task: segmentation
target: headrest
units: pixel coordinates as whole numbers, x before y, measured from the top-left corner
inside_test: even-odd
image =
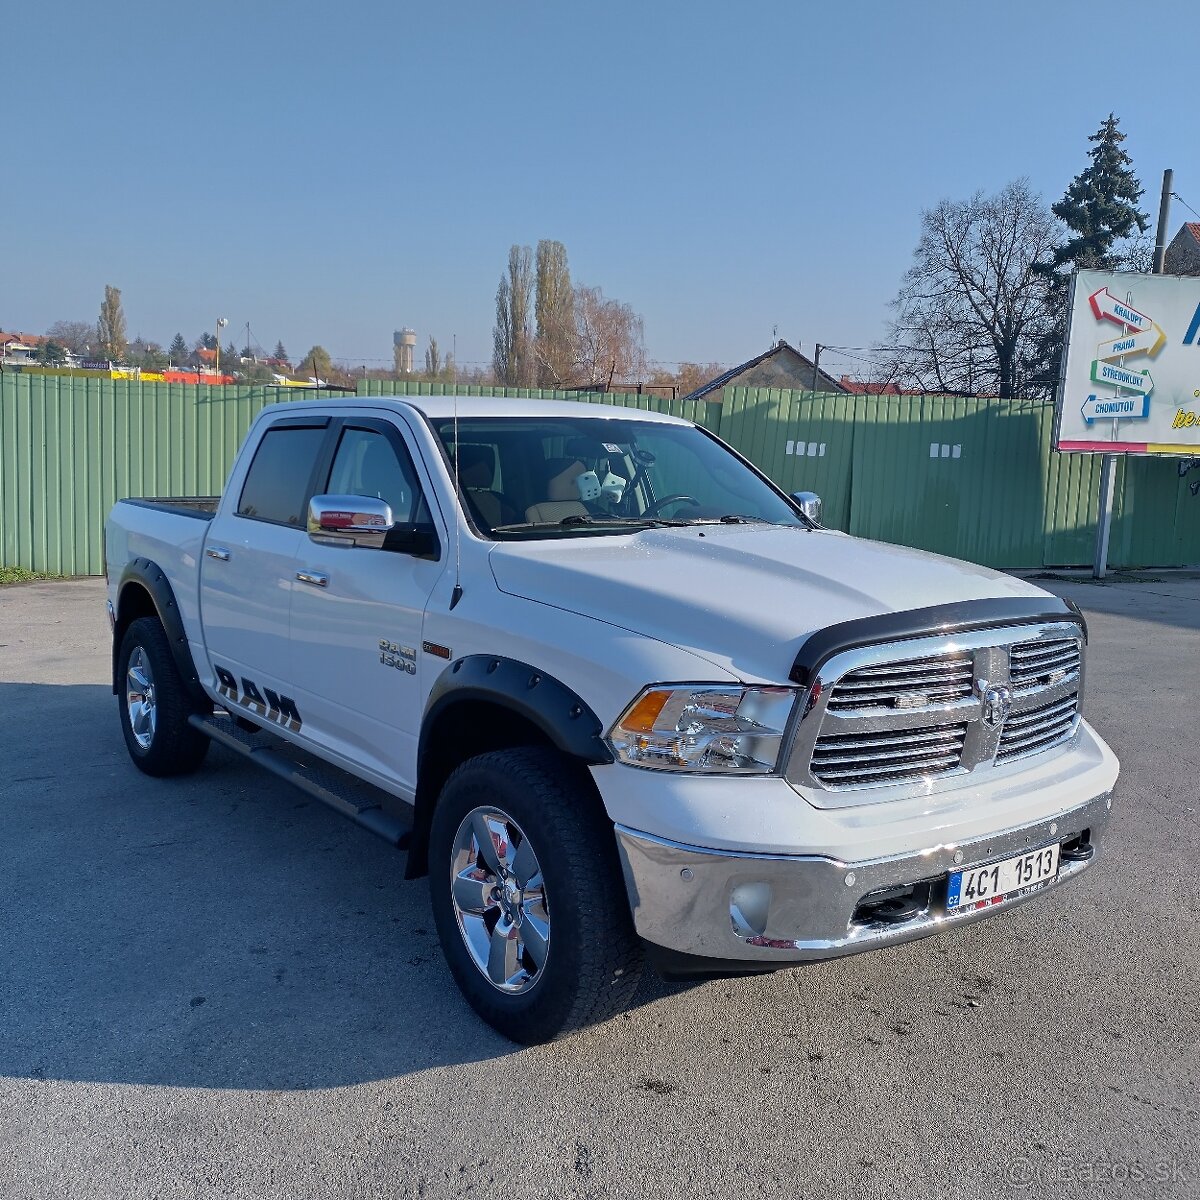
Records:
[[[547,486],[547,498],[552,501],[580,500],[580,494],[574,480],[587,469],[580,460],[568,458],[547,459],[546,467],[550,477]]]
[[[460,444],[458,446],[458,458],[461,471],[474,467],[485,466],[494,477],[496,461],[496,452],[494,446],[479,444]]]
[[[458,449],[459,477],[465,487],[479,489],[490,489],[495,477],[496,455],[494,447],[488,445],[472,444],[459,444]]]

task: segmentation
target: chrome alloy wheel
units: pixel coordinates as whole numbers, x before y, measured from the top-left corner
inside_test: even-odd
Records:
[[[129,659],[126,683],[126,702],[128,719],[135,739],[142,750],[149,750],[152,744],[156,727],[156,704],[154,679],[148,656],[141,645],[134,647]]]
[[[542,872],[531,843],[516,822],[498,808],[475,808],[464,817],[453,840],[450,868],[451,897],[460,933],[475,965],[496,989],[512,994],[524,993],[536,983],[546,963],[550,934],[550,920]]]

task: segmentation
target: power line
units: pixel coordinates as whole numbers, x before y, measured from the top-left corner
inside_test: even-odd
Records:
[[[1176,192],[1171,192],[1170,195],[1187,209],[1199,218],[1200,214],[1193,208]]]

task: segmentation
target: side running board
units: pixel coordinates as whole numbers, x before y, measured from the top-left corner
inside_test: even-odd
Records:
[[[251,732],[240,727],[228,716],[194,714],[188,719],[190,724],[217,743],[263,767],[310,796],[401,849],[407,848],[412,828],[382,809],[384,793],[372,785],[310,756],[289,743],[263,730]]]

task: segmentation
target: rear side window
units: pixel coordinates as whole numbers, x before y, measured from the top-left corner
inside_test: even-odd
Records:
[[[300,528],[306,525],[305,509],[309,485],[326,433],[325,428],[285,427],[268,430],[259,445],[245,480],[237,510],[239,516]]]

